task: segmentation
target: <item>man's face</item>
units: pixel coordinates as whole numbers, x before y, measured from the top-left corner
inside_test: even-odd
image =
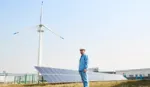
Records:
[[[83,54],[85,53],[85,50],[80,50],[80,53]]]

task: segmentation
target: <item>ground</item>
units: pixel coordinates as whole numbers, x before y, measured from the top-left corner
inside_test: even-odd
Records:
[[[90,87],[150,87],[150,81],[110,81],[108,82],[90,82]],[[82,87],[82,84],[80,83],[74,83],[72,84],[55,84],[51,85],[53,84],[48,84],[34,85],[0,85],[0,87]]]

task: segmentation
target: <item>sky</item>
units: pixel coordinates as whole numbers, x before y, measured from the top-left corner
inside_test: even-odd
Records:
[[[65,38],[64,41],[50,32],[46,30],[43,35],[43,51],[42,66],[69,69],[78,69],[78,65],[80,56],[79,49],[84,48],[86,49],[86,53],[89,57],[89,67],[99,67],[100,70],[119,70],[130,69],[145,68],[149,68],[150,54],[150,24],[150,10],[150,0],[44,0],[43,13],[43,24],[47,26],[57,33]],[[0,72],[4,71],[14,73],[28,73],[37,72],[33,67],[37,65],[38,45],[38,38],[37,27],[35,27],[39,24],[40,10],[41,0],[2,0],[0,4],[0,12],[1,10],[0,19],[1,32],[0,37]],[[17,31],[21,32],[16,35],[12,34]]]

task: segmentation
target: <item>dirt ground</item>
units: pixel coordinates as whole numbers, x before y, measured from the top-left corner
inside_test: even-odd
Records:
[[[150,87],[150,81],[110,81],[108,82],[90,82],[90,87]],[[0,85],[0,87],[83,87],[81,83],[74,83],[70,84],[39,84],[41,85],[33,84],[35,85],[31,84],[30,86],[30,84],[26,85],[10,85],[6,84],[4,85]]]

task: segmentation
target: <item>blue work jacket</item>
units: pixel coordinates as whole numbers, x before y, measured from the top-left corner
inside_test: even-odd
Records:
[[[79,72],[84,71],[84,69],[88,69],[88,56],[84,54],[82,55],[81,56],[79,62]]]

